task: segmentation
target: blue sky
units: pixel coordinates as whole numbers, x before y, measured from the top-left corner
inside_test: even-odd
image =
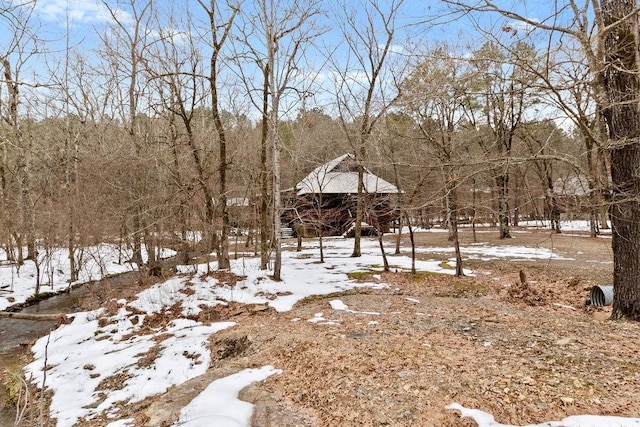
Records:
[[[94,0],[37,0],[30,24],[39,38],[45,42],[43,49],[54,52],[63,50],[68,36],[73,50],[87,54],[99,46],[99,35],[113,20],[102,1]],[[448,23],[445,27],[434,29],[431,24],[433,15],[442,13],[443,5],[440,1],[405,0],[399,24],[399,29],[397,37],[398,46],[410,40],[415,43],[416,37],[427,36],[440,39],[450,36],[459,30],[470,27],[462,23]],[[196,31],[196,27],[206,27],[205,17],[200,6],[196,0],[176,2],[165,0],[158,0],[153,2],[160,12],[157,14],[165,27],[175,26],[176,31],[185,30],[184,23],[180,23],[187,9],[192,13],[196,21],[191,29]],[[339,43],[339,33],[330,19],[332,17],[331,8],[342,2],[331,0],[325,0],[322,7],[328,11],[327,16],[319,18],[319,24],[329,29],[321,38],[322,45],[334,45]],[[115,10],[124,22],[133,21],[129,1],[108,0],[107,3]],[[6,40],[11,32],[10,27],[0,33],[0,52],[5,51]],[[424,22],[418,27],[403,27],[408,22]],[[381,2],[385,8],[391,2]],[[169,23],[169,16],[173,19],[175,23]],[[245,4],[251,4],[250,0],[245,0]],[[6,5],[7,0],[1,2]]]
[[[103,45],[100,35],[109,34],[109,27],[115,21],[103,2],[94,0],[37,0],[28,25],[40,41],[37,51],[41,53],[30,58],[22,69],[21,79],[44,86],[49,85],[51,69],[60,70],[60,63],[64,62],[67,43],[72,57],[81,56],[90,64],[99,64],[106,56],[99,53]],[[341,33],[332,20],[330,9],[339,6],[341,2],[334,0],[325,0],[320,6],[328,12],[317,16],[316,23],[320,35],[305,52],[304,59],[299,65],[298,84],[314,83],[325,88],[332,83],[331,74],[327,72],[327,52],[333,52],[332,59],[338,63],[346,61],[347,52],[341,38]],[[176,44],[186,43],[189,34],[200,34],[206,41],[208,24],[202,8],[196,0],[177,2],[163,0],[154,2],[158,22],[152,22],[151,39],[159,38],[160,31],[173,32]],[[410,39],[415,43],[415,38],[408,35],[411,30],[415,36],[425,31],[414,27],[408,28],[405,23],[412,21],[425,12],[423,2],[418,0],[405,0],[404,11],[399,19],[397,39],[392,49],[393,54],[399,57],[407,52],[406,43]],[[111,9],[122,23],[131,25],[135,22],[130,1],[107,1]],[[11,28],[0,32],[0,52],[6,52]],[[210,50],[205,43],[201,42],[201,63],[205,65]],[[361,78],[357,63],[348,67],[355,83]],[[245,10],[253,5],[252,0],[244,0]],[[137,1],[137,8],[143,7],[144,1]],[[251,77],[252,70],[248,67],[244,71]],[[381,8],[386,9],[389,3],[382,2]],[[20,61],[14,53],[11,61]],[[325,103],[319,98],[310,102]],[[357,15],[357,7],[355,7],[356,19],[364,18]],[[33,49],[33,45],[26,45],[27,50]],[[0,20],[1,25],[5,25],[7,21]],[[186,20],[191,12],[191,21]],[[289,110],[289,106],[284,105],[284,110]],[[202,70],[206,73],[206,64]]]
[[[113,20],[101,0],[37,0],[31,23],[37,31],[38,37],[46,41],[46,49],[54,51],[61,49],[68,35],[75,49],[87,53],[99,45],[98,35]],[[448,15],[450,10],[442,1],[430,0],[404,0],[402,16],[398,21],[400,29],[396,37],[398,46],[410,43],[421,43],[426,44],[441,40],[446,40],[453,43],[467,43],[472,45],[479,40],[474,24],[479,22],[482,28],[490,30],[498,28],[505,20],[501,18],[495,23],[495,17],[475,14],[472,20],[468,16]],[[177,2],[166,0],[155,0],[154,5],[161,11],[158,15],[166,28],[174,24],[178,31],[185,30],[184,25],[179,22],[184,16],[186,8],[192,12],[196,20],[194,27],[205,24],[202,9],[196,0],[188,0]],[[541,20],[549,16],[553,2],[538,0],[521,1],[507,0],[496,3],[536,20]],[[339,35],[330,19],[332,15],[331,8],[342,2],[335,0],[323,0],[323,8],[328,11],[328,16],[320,19],[321,24],[331,29],[323,35],[322,42],[331,45],[339,43]],[[128,0],[106,0],[124,21],[133,20]],[[0,52],[3,52],[10,29],[6,29],[0,36]],[[420,22],[418,26],[402,27],[405,23]],[[385,8],[392,0],[380,2]],[[170,25],[167,15],[174,19],[175,23]],[[13,2],[6,0],[2,0],[3,5]],[[244,0],[245,4],[250,4],[252,0]],[[355,4],[356,0],[346,4]]]
[[[99,35],[107,33],[113,19],[103,2],[95,0],[38,0],[29,24],[42,42],[38,47],[39,52],[48,52],[44,55],[31,57],[23,69],[22,79],[46,86],[50,81],[50,70],[56,68],[55,62],[64,60],[65,47],[68,41],[73,56],[82,55],[90,64],[97,64],[103,57],[98,52],[102,45]],[[404,62],[409,61],[435,43],[446,41],[461,50],[472,50],[482,43],[476,26],[503,35],[501,29],[508,20],[487,14],[470,16],[450,15],[450,9],[441,1],[405,0],[400,17],[387,73],[398,72]],[[314,45],[306,51],[304,61],[300,63],[299,84],[316,84],[310,103],[321,105],[332,101],[316,94],[329,88],[335,79],[329,67],[344,63],[351,57],[336,24],[332,10],[344,3],[338,0],[322,0],[322,7],[329,12],[317,18],[318,28],[323,28],[322,35],[314,40]],[[206,35],[207,23],[201,7],[196,0],[179,1],[157,0],[153,3],[158,11],[158,24],[154,23],[151,38],[160,36],[160,31],[173,32],[176,43],[184,43],[187,33]],[[547,10],[554,3],[543,1],[517,2],[511,0],[498,3],[536,20],[542,20],[551,13]],[[131,1],[108,0],[108,4],[123,23],[133,24]],[[352,62],[349,67],[352,83],[357,86],[364,76],[357,63]],[[5,52],[10,29],[6,28],[0,34],[0,53]],[[353,7],[356,19],[365,18],[358,15],[359,6],[367,0],[355,0],[346,4]],[[207,62],[208,48],[201,43],[203,64]],[[384,11],[393,0],[379,2]],[[514,28],[521,30],[521,35],[527,31],[523,26],[513,23]],[[329,50],[333,53],[331,57],[333,64],[328,64],[326,55]],[[192,21],[186,22],[187,10],[192,13]],[[239,99],[230,90],[227,99]],[[245,0],[244,5],[252,5],[252,0]],[[291,111],[298,107],[291,105]],[[6,21],[0,20],[4,26]]]

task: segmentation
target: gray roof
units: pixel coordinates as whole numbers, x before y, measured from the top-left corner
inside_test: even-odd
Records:
[[[347,153],[316,168],[296,185],[298,195],[317,193],[328,194],[356,194],[358,189],[358,172],[354,168],[344,167],[340,167],[343,162],[348,163],[356,158],[351,154]],[[383,179],[373,174],[365,168],[364,173],[364,192],[369,193],[396,194],[399,192],[397,187]]]
[[[227,198],[227,206],[234,207],[250,206],[250,202],[248,198],[244,197],[231,197]]]
[[[553,190],[555,194],[566,196],[574,196],[581,197],[586,195],[590,192],[587,178],[582,175],[578,176],[574,176],[563,179],[561,178],[556,179]]]

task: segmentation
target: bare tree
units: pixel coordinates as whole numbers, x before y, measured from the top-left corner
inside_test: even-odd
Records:
[[[169,14],[170,27],[159,30],[160,36],[153,48],[153,54],[145,63],[155,82],[171,96],[160,96],[161,109],[171,112],[170,120],[178,119],[185,135],[180,138],[175,127],[178,123],[170,123],[171,134],[175,140],[173,151],[173,172],[175,181],[182,182],[179,148],[180,141],[184,140],[195,171],[195,181],[185,188],[179,184],[180,192],[195,186],[202,195],[204,218],[204,239],[206,251],[216,250],[219,269],[230,269],[229,244],[230,223],[228,200],[228,174],[230,161],[228,155],[228,130],[225,122],[220,91],[226,85],[221,79],[221,70],[226,62],[224,48],[233,27],[233,22],[239,10],[235,3],[208,2],[199,0],[198,4],[205,13],[206,21],[201,29],[190,10],[172,10]],[[208,70],[201,62],[203,48],[201,43],[210,48],[211,52],[208,63]],[[217,180],[213,180],[214,173],[211,167],[217,147]],[[183,21],[177,16],[184,16]]]
[[[460,55],[456,55],[447,47],[443,46],[435,49],[427,54],[423,61],[413,70],[403,85],[403,95],[400,102],[404,109],[414,120],[420,135],[435,159],[442,175],[443,189],[448,224],[450,232],[449,239],[453,242],[456,256],[456,276],[464,276],[458,234],[459,201],[457,194],[462,179],[461,166],[465,162],[460,156],[465,153],[462,149],[466,142],[455,134],[464,118],[463,109],[465,94],[468,88],[470,73],[466,68],[466,61],[462,60]]]
[[[135,156],[140,156],[142,152],[142,139],[140,134],[139,123],[140,103],[145,83],[141,78],[144,71],[142,59],[150,41],[151,30],[150,25],[152,0],[129,0],[127,5],[129,13],[124,14],[118,5],[113,5],[103,0],[102,4],[110,14],[111,22],[108,31],[101,36],[107,60],[112,64],[110,71],[116,73],[126,86],[119,107],[130,143],[133,147]],[[134,196],[132,219],[133,256],[131,260],[139,266],[143,265],[142,247],[145,225],[142,217],[144,208],[141,204],[144,195],[139,193]],[[131,190],[135,193],[135,185]]]
[[[553,123],[533,123],[521,127],[520,132],[520,136],[528,150],[529,154],[532,158],[541,157],[538,161],[531,162],[537,173],[537,177],[543,190],[545,205],[545,216],[550,222],[550,228],[557,233],[561,233],[560,214],[560,208],[554,182],[554,159],[549,155],[557,144],[555,144],[561,132]]]
[[[253,64],[257,65],[263,80],[263,87],[257,92],[261,94],[253,103],[262,114],[262,156],[266,161],[267,147],[271,154],[272,191],[273,205],[273,246],[275,250],[274,269],[274,280],[281,280],[281,216],[282,212],[281,191],[281,145],[279,125],[282,115],[291,112],[296,103],[304,98],[309,82],[301,72],[306,68],[304,63],[306,50],[312,42],[323,30],[317,26],[315,20],[321,12],[319,1],[304,2],[300,0],[292,0],[285,2],[277,2],[273,0],[260,0],[253,11],[247,11],[244,21],[253,23],[253,28],[245,29],[247,52],[240,57],[249,58]],[[263,221],[265,218],[265,191],[263,191]],[[263,260],[266,247],[262,246]],[[267,187],[265,179],[261,187]],[[266,177],[266,169],[262,176]],[[245,76],[245,82],[250,85]],[[253,87],[249,92],[254,93]]]
[[[203,76],[200,51],[198,41],[188,29],[193,28],[192,17],[188,11],[173,9],[167,13],[170,24],[167,29],[161,25],[161,20],[167,16],[156,16],[158,31],[157,40],[149,46],[147,55],[141,59],[150,78],[153,89],[157,94],[158,104],[154,108],[158,116],[167,119],[166,140],[170,147],[171,157],[168,168],[171,172],[171,199],[175,199],[174,212],[178,215],[183,242],[182,247],[184,260],[188,262],[191,249],[185,240],[188,217],[187,201],[194,198],[198,206],[195,210],[200,214],[203,231],[204,250],[208,252],[218,248],[215,226],[216,212],[213,186],[210,179],[211,173],[207,156],[213,150],[207,150],[201,139],[208,138],[210,133],[203,129],[199,132],[198,120],[210,115],[204,108],[206,93],[202,83],[207,78]],[[177,17],[184,17],[184,21],[180,21]]]
[[[70,267],[70,282],[78,281],[79,265],[78,258],[76,253],[78,242],[82,240],[79,236],[77,200],[79,199],[78,174],[79,146],[79,140],[81,136],[81,130],[72,116],[72,111],[78,118],[83,111],[74,111],[74,106],[79,105],[72,99],[76,94],[72,93],[73,56],[70,29],[70,17],[68,11],[66,15],[65,47],[62,62],[62,74],[59,78],[55,68],[49,73],[60,94],[60,100],[62,104],[61,112],[64,116],[63,149],[63,154],[65,169],[64,173],[66,208],[67,219],[66,217],[67,248]]]
[[[239,5],[229,2],[225,5],[228,11],[222,9],[216,0],[210,0],[208,5],[202,0],[197,1],[205,11],[209,19],[211,41],[210,42],[212,50],[209,63],[209,74],[208,79],[211,98],[211,107],[214,127],[216,132],[219,151],[218,167],[219,189],[218,206],[222,224],[218,249],[218,268],[223,269],[230,269],[228,236],[230,228],[229,214],[227,203],[228,198],[227,191],[227,172],[228,168],[227,143],[227,133],[221,116],[219,90],[221,85],[219,73],[221,67],[224,63],[222,55],[224,46],[231,32],[234,20],[239,11]],[[220,14],[227,12],[226,16]]]
[[[532,78],[521,64],[535,55],[532,47],[523,43],[517,43],[517,48],[505,51],[497,44],[488,42],[475,52],[470,62],[475,70],[479,86],[472,97],[477,103],[481,120],[477,123],[488,129],[488,137],[479,139],[486,156],[494,160],[491,168],[497,194],[497,211],[501,239],[511,237],[510,228],[511,207],[509,202],[510,170],[513,145],[517,130],[523,121],[525,112],[534,98],[531,94],[533,85]],[[473,101],[466,104],[473,109]]]
[[[635,219],[640,215],[640,189],[635,178],[640,174],[640,146],[638,140],[640,133],[637,97],[640,83],[638,72],[640,65],[637,55],[638,45],[638,3],[633,0],[605,0],[586,2],[580,7],[574,0],[564,3],[554,3],[549,16],[544,19],[531,19],[506,8],[502,8],[488,0],[483,0],[472,4],[462,1],[446,0],[451,4],[461,8],[465,12],[490,12],[497,13],[506,18],[525,23],[531,27],[569,38],[579,46],[588,67],[589,81],[595,105],[595,113],[603,115],[605,122],[598,121],[596,116],[593,136],[602,138],[604,132],[601,124],[606,122],[610,154],[611,184],[611,200],[610,213],[612,225],[612,246],[614,254],[614,307],[611,318],[618,319],[625,318],[640,320],[640,264],[634,255],[640,250],[640,226]],[[584,125],[583,130],[588,131],[590,126]]]
[[[603,194],[607,184],[607,162],[603,140],[606,131],[602,111],[603,101],[601,63],[602,47],[597,38],[597,24],[593,10],[597,3],[588,1],[580,5],[574,1],[549,4],[549,15],[541,19],[532,19],[490,1],[481,1],[472,4],[464,1],[446,0],[460,11],[494,13],[504,19],[487,30],[476,22],[475,29],[506,51],[516,54],[519,43],[504,42],[498,34],[506,34],[507,40],[532,43],[543,47],[536,61],[520,61],[519,65],[529,73],[536,76],[536,86],[547,95],[539,100],[547,109],[559,112],[574,125],[585,146],[590,204],[589,209],[592,237],[596,236],[600,227],[608,228],[606,215],[603,211],[604,201]],[[564,37],[561,43],[556,43],[557,36]],[[547,40],[540,37],[546,32]],[[496,33],[495,28],[501,29]]]
[[[423,167],[422,156],[425,150],[421,150],[415,142],[420,138],[416,130],[415,121],[410,115],[403,111],[405,105],[403,101],[404,91],[398,103],[401,112],[392,112],[386,115],[385,126],[386,137],[387,141],[383,141],[382,150],[384,158],[391,162],[393,181],[398,190],[398,196],[396,202],[396,208],[399,212],[397,220],[398,230],[396,237],[395,254],[399,255],[401,251],[401,242],[403,234],[403,225],[407,226],[411,245],[412,261],[412,274],[416,274],[415,263],[416,252],[411,212],[414,208],[417,197],[424,186],[423,171],[431,169]],[[405,188],[410,191],[405,196]],[[404,170],[402,175],[400,169]]]
[[[343,55],[332,52],[331,62],[336,72],[336,95],[337,109],[343,130],[354,151],[358,165],[358,188],[353,256],[357,257],[361,256],[361,245],[362,223],[364,216],[364,164],[367,158],[367,148],[370,143],[370,137],[377,122],[397,96],[390,64],[396,40],[397,23],[405,0],[394,0],[387,4],[377,0],[363,0],[350,3],[343,3],[336,13],[339,20],[338,24],[345,42],[344,46],[346,59],[342,63]],[[402,73],[402,67],[398,65],[395,72]]]
[[[31,26],[31,19],[35,5],[35,1],[28,1],[18,4],[10,4],[2,10],[1,16],[3,27],[7,29],[10,36],[0,52],[0,64],[2,68],[1,88],[6,90],[6,100],[0,92],[0,118],[10,129],[10,139],[2,142],[2,172],[3,198],[6,197],[8,174],[6,162],[8,158],[9,147],[16,152],[15,159],[15,174],[18,186],[17,190],[20,209],[20,225],[13,230],[18,256],[17,262],[21,265],[24,259],[22,248],[24,243],[27,248],[26,259],[36,260],[36,237],[34,203],[32,199],[32,178],[30,158],[30,147],[29,140],[24,135],[22,129],[20,106],[23,100],[20,89],[29,84],[22,80],[21,73],[31,59],[38,54],[40,41],[36,35],[37,31]],[[23,242],[23,232],[25,238]]]
[[[606,133],[606,126],[602,112],[602,106],[597,103],[597,86],[594,81],[595,77],[579,43],[577,46],[559,46],[557,50],[548,53],[551,59],[546,61],[548,65],[546,71],[538,73],[549,96],[544,99],[560,111],[565,114],[573,125],[583,144],[586,164],[586,174],[588,182],[590,203],[588,207],[590,223],[590,236],[595,237],[599,234],[599,230],[608,228],[606,209],[606,202],[604,198],[605,190],[608,185],[607,156],[605,147]]]

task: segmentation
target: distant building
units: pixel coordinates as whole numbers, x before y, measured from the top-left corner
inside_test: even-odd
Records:
[[[591,193],[589,189],[588,180],[584,175],[567,177],[563,179],[559,178],[553,183],[553,191],[559,211],[567,216],[567,219],[572,219],[579,218],[581,215],[589,212],[590,202],[589,198]]]
[[[283,226],[292,228],[295,233],[307,237],[322,235],[352,235],[355,226],[358,186],[358,166],[353,154],[345,154],[316,168],[299,182],[296,186],[285,193],[285,211],[283,215]],[[375,175],[365,168],[363,177],[365,200],[363,223],[363,234],[389,230],[391,223],[398,218],[397,199],[400,192],[396,186]]]

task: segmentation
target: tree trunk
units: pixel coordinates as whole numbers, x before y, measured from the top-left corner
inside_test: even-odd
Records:
[[[151,270],[159,265],[159,259],[156,258],[157,243],[155,235],[152,231],[145,227],[144,234],[144,238],[147,255],[147,267]]]
[[[358,161],[358,187],[356,207],[355,229],[354,240],[354,247],[351,257],[361,257],[361,238],[364,203],[364,167],[362,163],[364,161],[361,157]]]
[[[19,141],[18,177],[20,192],[20,199],[22,214],[22,229],[26,234],[27,255],[25,259],[36,260],[37,257],[35,245],[35,215],[33,205],[31,198],[31,174],[26,152],[26,147],[23,147],[24,141],[20,135]]]
[[[444,199],[445,203],[445,220],[448,231],[448,241],[453,242],[455,237],[454,236],[453,220],[452,215],[454,201],[452,201],[452,197],[451,190],[449,186],[449,182],[446,180],[450,177],[445,176],[445,181],[444,185],[445,195]]]
[[[200,153],[201,151],[196,143],[196,139],[191,124],[191,118],[182,112],[180,115],[184,124],[187,136],[187,142],[196,168],[199,185],[203,192],[203,196],[205,200],[205,229],[203,235],[203,240],[206,246],[205,251],[219,250],[218,244],[218,240],[215,228],[215,214],[214,193],[208,181],[206,172],[204,162]]]
[[[390,268],[385,250],[383,242],[383,233],[379,231],[378,236],[379,245],[381,252],[381,253],[383,260],[383,271],[385,272],[389,272]]]
[[[219,184],[219,210],[222,224],[221,227],[220,236],[217,248],[218,268],[226,270],[230,268],[229,245],[228,237],[230,228],[230,222],[227,201],[227,183],[226,174],[228,166],[226,140],[226,136],[217,106],[217,90],[214,88],[216,83],[212,83],[212,99],[214,99],[213,109],[214,123],[218,133],[219,155],[219,164],[218,168]]]
[[[508,191],[509,178],[508,173],[502,173],[496,177],[496,185],[498,192],[498,214],[500,235],[500,239],[511,238],[510,229]]]
[[[273,162],[273,209],[274,231],[274,245],[275,253],[273,278],[276,282],[281,280],[282,255],[281,246],[281,196],[280,189],[281,185],[280,180],[280,145],[278,133],[277,103],[280,103],[275,96],[271,114],[272,116],[271,128],[272,136],[272,145],[271,143]]]
[[[588,174],[588,185],[590,197],[589,215],[590,227],[590,237],[597,237],[597,219],[598,199],[596,193],[596,187],[595,183],[599,181],[599,169],[597,165],[597,153],[598,149],[597,144],[591,137],[587,136],[585,139]]]
[[[600,174],[600,182],[598,188],[599,192],[598,197],[598,201],[600,208],[598,211],[599,223],[599,229],[604,230],[609,230],[609,224],[608,211],[606,203],[606,190],[609,184],[609,167],[610,159],[607,152],[601,147],[600,147],[597,154],[599,159],[599,163],[602,170]],[[602,135],[606,135],[606,129],[602,134]]]
[[[175,212],[179,222],[180,234],[181,239],[184,243],[187,239],[188,223],[187,216],[187,212],[184,193],[185,183],[184,184],[180,168],[180,156],[178,150],[178,142],[179,136],[176,121],[176,116],[173,114],[169,114],[169,123],[171,142],[172,146],[171,148],[173,169],[172,173],[174,182],[177,184],[177,189],[176,193],[180,196]]]
[[[31,177],[28,152],[20,125],[18,108],[19,102],[19,87],[18,83],[14,78],[14,74],[9,59],[3,57],[2,62],[4,70],[4,79],[7,86],[9,98],[8,116],[4,118],[11,126],[13,134],[14,144],[18,151],[17,166],[16,175],[18,180],[20,199],[22,218],[22,224],[19,231],[26,234],[27,255],[26,259],[36,260],[35,237],[35,215],[33,205],[31,198]],[[19,257],[22,263],[22,257]]]
[[[458,203],[456,194],[458,182],[453,171],[448,171],[445,188],[447,192],[448,206],[448,216],[450,223],[451,241],[453,241],[456,260],[456,276],[464,276],[463,270],[462,259],[459,242],[458,223],[458,218],[459,214],[458,209]]]
[[[514,177],[515,184],[513,194],[513,216],[512,225],[517,228],[520,218],[519,205],[520,207],[520,193],[521,189],[520,187],[522,183],[520,177],[520,172],[518,169],[518,173]]]
[[[221,50],[229,34],[234,19],[239,10],[235,7],[230,18],[223,26],[216,22],[216,2],[212,0],[208,9],[202,1],[201,4],[208,13],[212,40],[212,51],[210,61],[209,83],[211,94],[213,123],[218,137],[219,159],[218,171],[219,185],[219,194],[218,203],[221,221],[220,237],[216,249],[219,269],[230,269],[229,244],[228,236],[230,229],[230,222],[227,201],[227,171],[228,167],[226,130],[223,124],[219,107],[218,84],[218,67]],[[221,28],[222,33],[218,34]]]
[[[474,177],[472,180],[472,190],[473,194],[472,199],[472,224],[473,243],[477,243],[476,223],[477,211],[477,185],[476,180]]]
[[[142,249],[142,234],[143,236],[142,230],[143,228],[141,218],[141,208],[138,202],[136,202],[136,206],[134,211],[133,220],[133,231],[132,235],[133,243],[133,253],[131,261],[136,264],[137,268],[141,268],[143,264]]]
[[[605,59],[606,68],[604,72],[605,88],[609,102],[604,111],[608,127],[609,137],[612,148],[611,155],[612,203],[610,208],[612,225],[612,244],[614,259],[613,284],[615,291],[611,319],[629,319],[640,321],[640,220],[640,158],[640,111],[638,107],[638,96],[640,89],[638,47],[638,17],[636,0],[601,0],[604,28],[613,27],[604,37]]]
[[[407,211],[405,211],[405,217],[406,219],[409,232],[410,241],[411,245],[411,272],[414,276],[416,273],[416,268],[415,264],[416,258],[416,250],[415,245],[414,234],[411,222],[411,220]]]
[[[8,181],[7,154],[7,149],[6,144],[0,144],[0,218],[8,218],[7,213],[6,215],[8,205],[7,188]],[[5,221],[4,224],[5,230],[0,236],[3,240],[0,244],[1,246],[5,246],[5,250],[8,262],[15,260],[12,241],[13,229],[11,222]]]
[[[452,219],[452,227],[454,235],[454,239],[453,240],[454,244],[454,248],[456,260],[456,269],[455,276],[459,277],[464,276],[460,246],[459,241],[457,214]]]
[[[70,264],[70,282],[74,282],[78,280],[78,266],[76,262],[76,238],[77,230],[76,223],[77,219],[76,210],[76,205],[78,198],[78,188],[77,184],[78,170],[78,145],[79,133],[72,137],[71,127],[69,119],[69,112],[67,112],[65,140],[66,170],[65,178],[67,189],[66,189],[68,221],[67,228],[67,241],[68,257]]]
[[[395,241],[395,250],[394,254],[396,255],[400,255],[401,253],[402,232],[403,222],[403,217],[401,213],[398,219],[398,230]]]
[[[269,68],[265,67],[263,74],[264,79],[263,86],[262,126],[261,135],[260,168],[261,205],[260,214],[260,241],[261,269],[266,271],[269,259],[269,249],[268,238],[270,227],[268,219],[269,215],[268,209],[269,205],[269,177],[267,165],[268,143],[269,121],[268,113],[269,81]]]
[[[546,193],[546,197],[547,207],[551,230],[557,233],[561,233],[560,217],[560,212],[555,195],[555,193],[551,171],[551,168],[547,161],[544,161],[543,169],[545,178],[547,183]]]

